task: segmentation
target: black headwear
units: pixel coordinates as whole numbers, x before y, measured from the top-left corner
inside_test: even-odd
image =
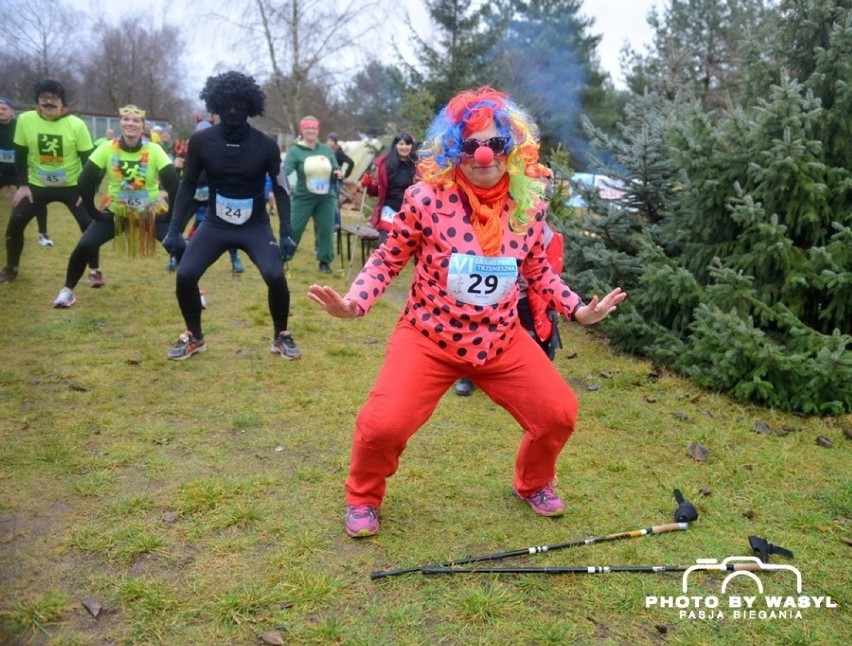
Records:
[[[221,115],[221,111],[225,109],[229,102],[238,101],[246,103],[248,117],[262,116],[264,112],[265,94],[253,77],[234,71],[231,71],[208,77],[199,96],[205,103],[208,112]]]
[[[54,94],[59,97],[64,105],[67,105],[66,100],[66,91],[63,85],[57,81],[48,79],[37,82],[34,87],[36,103],[40,94],[45,93]]]

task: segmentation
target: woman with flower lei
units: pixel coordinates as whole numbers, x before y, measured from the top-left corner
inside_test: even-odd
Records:
[[[117,244],[128,256],[152,255],[155,249],[154,241],[163,239],[167,231],[173,202],[179,180],[171,160],[159,145],[143,137],[145,111],[131,104],[120,108],[120,136],[102,143],[88,159],[77,183],[83,204],[93,221],[84,232],[69,259],[65,285],[52,305],[57,308],[69,308],[76,302],[73,290],[83,273],[86,259],[109,240],[116,239]],[[107,197],[99,210],[95,205],[95,194],[105,174],[108,179]],[[159,199],[161,184],[168,195],[168,204]]]
[[[564,283],[547,261],[542,230],[545,211],[538,159],[537,128],[528,115],[504,94],[488,87],[457,94],[433,121],[421,152],[417,171],[421,180],[406,191],[400,212],[395,216],[388,239],[373,253],[344,297],[328,286],[311,285],[308,296],[333,316],[346,319],[364,315],[412,257],[415,261],[409,298],[387,346],[386,358],[367,401],[357,416],[346,493],[345,532],[355,538],[375,535],[379,529],[379,512],[389,477],[395,473],[402,453],[412,435],[428,420],[443,394],[460,376],[470,376],[481,390],[514,417],[524,431],[515,464],[512,493],[542,517],[563,515],[566,506],[554,490],[557,458],[574,429],[578,400],[565,380],[518,322],[519,273],[533,290],[562,315],[588,326],[610,315],[627,295],[618,288],[586,303]]]

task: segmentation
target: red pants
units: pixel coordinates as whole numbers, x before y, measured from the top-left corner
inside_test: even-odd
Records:
[[[503,354],[478,367],[448,354],[432,341],[424,337],[407,322],[400,321],[389,339],[386,358],[374,386],[357,418],[349,474],[346,484],[347,504],[380,506],[386,490],[386,480],[396,472],[400,457],[410,437],[429,419],[441,397],[459,377],[468,376],[495,402],[507,410],[523,428],[524,434],[516,457],[514,487],[523,495],[528,495],[554,480],[557,458],[574,429],[578,406],[577,400],[571,388],[531,337],[519,326],[513,339]]]

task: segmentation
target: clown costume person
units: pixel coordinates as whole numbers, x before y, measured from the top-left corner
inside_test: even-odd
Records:
[[[496,403],[507,409],[525,431],[516,458],[513,494],[542,516],[560,516],[566,507],[553,488],[557,458],[574,429],[578,401],[567,383],[519,322],[517,277],[521,272],[532,289],[568,319],[593,325],[614,311],[627,295],[618,287],[602,298],[595,296],[586,305],[547,263],[542,231],[545,208],[542,199],[543,186],[537,172],[538,153],[537,128],[528,115],[504,94],[486,87],[456,95],[431,124],[418,166],[420,181],[408,189],[388,239],[375,250],[344,297],[327,286],[311,285],[308,296],[336,318],[353,318],[365,314],[412,257],[415,263],[409,298],[388,344],[386,358],[369,397],[357,417],[346,494],[345,532],[354,538],[375,535],[379,529],[379,512],[388,479],[397,470],[399,458],[411,436],[429,419],[442,395],[460,376],[469,376]]]

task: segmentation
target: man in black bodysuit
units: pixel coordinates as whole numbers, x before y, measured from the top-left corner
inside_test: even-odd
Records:
[[[232,248],[243,249],[259,270],[268,288],[268,303],[273,322],[273,342],[271,351],[288,360],[299,359],[301,354],[287,328],[290,294],[282,266],[282,252],[291,254],[296,249],[291,234],[289,198],[279,180],[281,162],[277,142],[248,124],[248,118],[263,115],[265,95],[252,77],[231,71],[208,78],[200,95],[208,111],[219,116],[220,124],[195,132],[189,140],[184,173],[177,194],[169,231],[163,243],[167,250],[178,249],[181,233],[191,212],[192,202],[201,172],[206,171],[209,189],[207,215],[189,241],[177,270],[176,295],[187,329],[168,352],[168,359],[182,360],[207,349],[200,322],[202,305],[198,283],[205,271],[225,252]],[[267,211],[264,185],[267,174],[272,178],[272,188],[280,218],[280,247],[274,236]]]

